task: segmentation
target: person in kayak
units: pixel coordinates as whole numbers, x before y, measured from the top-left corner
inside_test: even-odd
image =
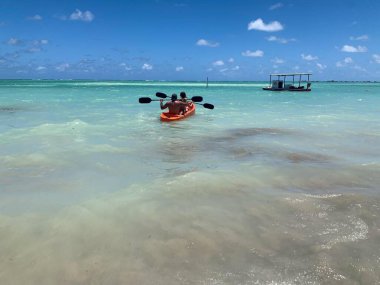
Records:
[[[167,102],[164,105],[163,103],[163,99],[160,99],[160,106],[161,110],[168,108],[170,114],[174,114],[176,115],[181,114],[182,108],[187,106],[187,103],[184,103],[178,100],[177,101],[177,96],[176,94],[172,94],[171,99],[171,101]]]
[[[181,93],[180,91],[180,99],[178,99],[182,102],[186,103],[188,99],[187,98],[186,93],[182,91]]]
[[[193,103],[192,102],[188,100],[186,93],[182,91],[181,93],[180,91],[180,97],[182,98],[178,99],[183,103],[186,103],[186,105],[183,104],[181,107],[180,114],[185,114],[190,108]]]

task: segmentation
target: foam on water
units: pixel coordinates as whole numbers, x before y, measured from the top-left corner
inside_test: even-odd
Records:
[[[26,81],[0,82],[0,208],[0,284],[324,284],[379,284],[380,244],[379,218],[380,152],[379,84],[339,84],[315,83],[310,94],[274,93],[261,91],[260,83],[213,83],[206,89],[203,83],[140,82]],[[198,106],[195,117],[171,124],[160,123],[158,103],[138,104],[138,97],[153,96],[158,90],[169,94],[185,90],[189,96],[199,95],[216,106],[213,111]]]
[[[270,181],[262,175],[250,177],[245,174],[194,172],[179,176],[170,182],[165,179],[153,180],[147,185],[134,185],[112,195],[108,194],[65,209],[51,217],[31,215],[13,218],[1,216],[2,234],[7,242],[2,244],[5,266],[1,269],[9,274],[22,270],[24,274],[7,275],[21,283],[32,278],[47,280],[58,284],[81,282],[121,283],[125,281],[149,284],[178,284],[210,282],[252,284],[258,283],[271,284],[290,282],[310,282],[318,284],[346,278],[347,272],[334,259],[348,254],[358,246],[352,242],[364,239],[368,245],[376,241],[368,235],[376,229],[369,226],[375,219],[362,214],[360,208],[352,207],[353,203],[366,201],[354,195],[343,195],[343,200],[332,196],[328,202],[319,203],[317,198],[306,198],[302,204],[291,202],[296,195],[286,193],[275,193],[263,190],[270,186]],[[63,272],[67,279],[60,281],[56,279],[57,272]],[[369,273],[368,280],[377,280],[376,275]],[[376,251],[366,258],[373,260],[376,256]],[[340,244],[347,244],[344,248],[336,246]],[[321,216],[317,213],[328,213]]]

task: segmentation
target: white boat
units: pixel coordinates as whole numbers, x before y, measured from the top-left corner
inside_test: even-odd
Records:
[[[270,74],[269,86],[263,88],[263,90],[272,91],[296,91],[300,92],[311,91],[311,84],[310,79],[311,73],[289,73],[285,74]],[[306,80],[302,80],[302,76],[307,76],[307,82]],[[295,83],[297,83],[297,78],[298,80],[298,85],[297,87]],[[306,86],[302,85],[300,85],[306,82]],[[275,78],[277,79],[273,79],[273,77]]]

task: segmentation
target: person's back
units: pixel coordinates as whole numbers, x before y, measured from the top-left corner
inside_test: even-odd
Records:
[[[160,103],[161,110],[168,108],[170,114],[176,114],[174,115],[180,114],[180,113],[182,106],[183,103],[179,102],[181,101],[177,101],[177,95],[175,94],[174,93],[171,97],[171,101],[167,102],[164,104],[162,103],[163,101],[161,98]]]
[[[169,111],[169,113],[174,114],[179,114],[181,109],[181,104],[178,103],[180,102],[175,101],[172,101],[165,103],[161,109],[165,109],[167,107]]]

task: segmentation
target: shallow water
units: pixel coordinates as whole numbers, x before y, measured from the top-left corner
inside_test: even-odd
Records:
[[[0,81],[0,284],[375,284],[380,283],[380,191],[380,85],[373,83],[314,83],[312,93],[274,93],[260,90],[267,83],[211,83],[207,89],[202,82]],[[138,97],[154,96],[155,92],[178,93],[183,90],[190,96],[199,95],[216,106],[213,111],[198,105],[196,115],[184,121],[169,124],[160,122],[158,103],[138,104]]]

